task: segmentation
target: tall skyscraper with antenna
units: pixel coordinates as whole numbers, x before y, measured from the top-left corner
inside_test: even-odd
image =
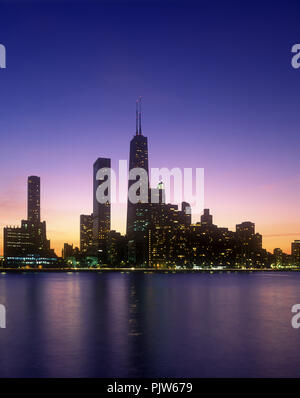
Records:
[[[148,158],[148,142],[147,138],[142,134],[141,107],[141,96],[136,102],[136,133],[130,142],[129,172],[135,168],[141,168],[145,170],[148,176],[149,169]],[[127,216],[127,235],[134,231],[135,227],[136,216],[135,211],[136,205],[132,203],[128,197]],[[128,190],[136,181],[132,180],[128,180]],[[148,181],[148,188],[149,186],[149,179]]]
[[[148,220],[148,203],[131,203],[128,195],[127,216],[127,234],[129,241],[129,256],[133,263],[144,263],[142,253],[146,240]],[[141,100],[141,96],[136,102],[136,132],[130,143],[129,173],[132,169],[139,168],[144,169],[149,176],[148,150],[148,142],[147,137],[144,136],[142,132],[142,123]],[[128,179],[128,192],[130,187],[137,181]],[[149,179],[147,176],[147,197],[149,197]]]

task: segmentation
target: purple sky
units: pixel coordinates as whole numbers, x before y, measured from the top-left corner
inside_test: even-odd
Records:
[[[278,246],[288,251],[292,240],[300,238],[299,104],[300,71],[291,68],[291,46],[300,41],[299,2],[241,2],[175,1],[111,1],[59,2],[2,2],[0,16],[0,42],[7,47],[7,69],[0,71],[0,125],[1,143],[0,226],[19,223],[26,215],[26,180],[28,175],[40,175],[42,183],[42,217],[47,220],[48,233],[58,253],[64,242],[79,244],[79,214],[92,212],[92,164],[97,157],[111,157],[114,165],[121,159],[129,159],[129,142],[135,130],[135,98],[143,95],[143,129],[149,140],[150,167],[205,167],[205,205],[211,208],[216,224],[234,229],[236,223],[248,220],[255,222],[258,231],[264,235],[264,247],[270,250]],[[125,232],[124,207],[113,206],[113,228]]]

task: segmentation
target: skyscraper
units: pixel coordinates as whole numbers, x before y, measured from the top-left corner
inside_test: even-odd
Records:
[[[92,253],[93,243],[93,215],[80,215],[80,249],[81,253],[87,254],[91,254]]]
[[[283,264],[283,251],[279,248],[275,248],[273,252],[275,264],[277,266],[282,266]]]
[[[182,202],[181,207],[181,215],[185,225],[187,226],[191,225],[191,216],[192,216],[191,212],[191,208],[190,204],[186,202]]]
[[[239,237],[239,238],[243,238],[246,241],[250,241],[252,240],[255,234],[255,224],[251,222],[247,221],[236,225],[236,232]]]
[[[137,203],[132,203],[128,194],[127,216],[127,233],[129,249],[128,255],[130,263],[137,265],[148,265],[148,236],[149,218],[150,214],[148,201],[149,199],[149,185],[148,144],[148,139],[142,134],[141,111],[141,98],[136,103],[136,132],[130,143],[129,173],[133,170],[139,168],[144,170],[147,174],[147,175],[144,187],[144,192],[146,199],[144,203],[142,200]],[[128,192],[129,193],[132,186],[139,179],[135,180],[128,179]],[[136,195],[142,195],[141,191],[137,190]]]
[[[29,177],[28,178],[28,200],[27,205],[28,207],[27,218],[29,222],[37,223],[40,222],[40,177],[35,176],[31,176]]]
[[[27,220],[21,220],[21,227],[4,227],[4,257],[34,256],[55,256],[54,252],[50,248],[50,242],[47,238],[46,231],[46,222],[40,220],[40,177],[34,176],[28,177],[27,206]]]
[[[300,266],[300,240],[294,240],[296,241],[292,242],[291,249],[291,253],[292,257],[293,265],[298,266]]]
[[[23,224],[21,227],[4,227],[4,258],[10,257],[25,256],[33,252],[34,248],[33,243],[30,238],[30,234],[27,227],[26,229]]]
[[[201,215],[201,225],[206,225],[210,226],[213,225],[213,218],[211,214],[210,215],[210,210],[208,209],[204,209],[204,213],[205,214]]]
[[[102,193],[107,196],[107,200],[103,200],[104,196],[100,195],[102,197],[100,201],[99,193],[98,191],[102,184],[107,184],[108,176],[107,174],[103,180],[99,179],[98,172],[102,169],[111,170],[111,160],[108,158],[98,158],[95,162],[93,166],[93,243],[95,254],[97,254],[100,264],[107,264],[107,240],[110,229],[111,220],[110,185]]]
[[[250,266],[254,266],[258,264],[263,262],[262,257],[264,254],[262,250],[262,237],[259,233],[255,233],[255,224],[251,222],[247,221],[236,225],[236,236],[239,242],[240,246],[238,250],[239,255],[238,257],[238,261],[241,265]]]
[[[74,251],[73,244],[64,243],[64,246],[62,252],[62,256],[65,260],[69,258],[69,257],[73,257],[74,255]]]
[[[140,168],[146,171],[149,176],[148,153],[148,142],[147,138],[142,134],[141,113],[141,98],[136,103],[136,134],[132,139],[130,143],[130,151],[129,168],[129,172],[133,169]],[[128,196],[127,217],[127,235],[129,235],[135,230],[135,226],[137,218],[137,204],[131,203]],[[131,186],[136,182],[129,179],[128,184],[128,192]],[[149,190],[149,178],[147,184]]]

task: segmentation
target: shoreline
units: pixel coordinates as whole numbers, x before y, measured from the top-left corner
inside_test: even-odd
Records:
[[[169,273],[173,274],[178,273],[178,274],[187,273],[242,273],[265,272],[299,272],[300,269],[294,268],[279,269],[261,268],[235,269],[236,268],[220,269],[165,269],[143,268],[93,268],[89,269],[83,268],[44,268],[40,269],[34,268],[28,268],[24,269],[20,268],[0,268],[0,274],[3,273],[49,273],[53,272],[60,273],[99,273],[108,272],[131,273]]]

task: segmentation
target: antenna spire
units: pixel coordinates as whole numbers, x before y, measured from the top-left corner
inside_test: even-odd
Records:
[[[139,135],[142,135],[142,131],[141,118],[142,113],[141,106],[141,101],[142,97],[139,97]]]
[[[138,100],[136,100],[136,135],[138,135],[138,131],[139,115],[138,104]]]

